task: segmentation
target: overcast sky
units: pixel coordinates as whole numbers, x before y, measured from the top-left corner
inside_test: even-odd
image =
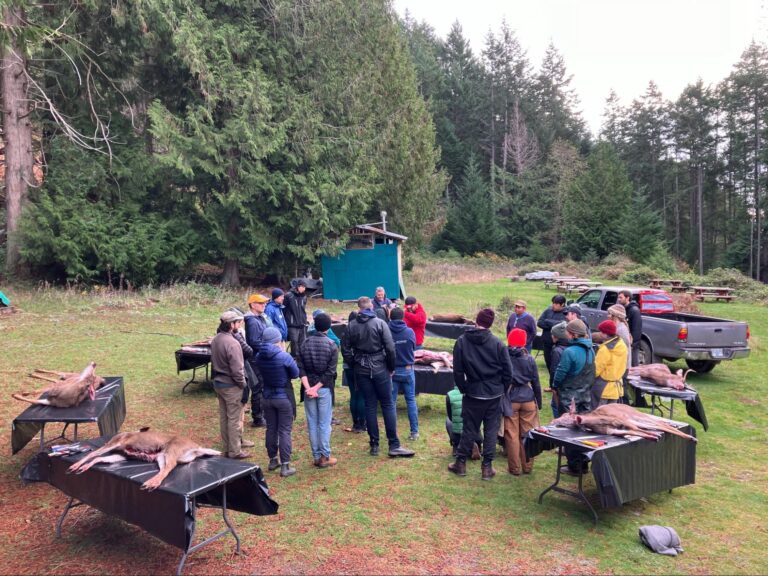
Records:
[[[415,20],[428,22],[440,38],[445,38],[453,22],[458,20],[476,55],[480,55],[488,30],[498,31],[503,18],[516,33],[534,68],[538,68],[547,45],[552,42],[563,56],[568,72],[573,75],[572,86],[580,99],[583,116],[593,133],[598,132],[606,99],[611,89],[615,90],[624,106],[643,94],[650,80],[655,81],[666,99],[675,100],[685,86],[700,77],[708,84],[718,82],[727,76],[743,51],[753,39],[768,42],[768,0],[486,0],[394,0],[394,6],[401,16],[408,10]]]

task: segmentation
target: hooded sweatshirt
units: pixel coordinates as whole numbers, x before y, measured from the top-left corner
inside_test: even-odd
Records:
[[[354,368],[355,373],[367,373],[372,374],[384,371],[392,372],[395,368],[395,348],[391,333],[387,323],[377,317],[373,310],[367,309],[359,312],[356,318],[349,323],[342,342],[342,354],[345,361]]]
[[[427,316],[425,311],[421,304],[417,303],[414,307],[414,312],[410,312],[407,307],[404,310],[404,321],[406,325],[414,331],[416,343],[417,347],[423,345],[425,336],[425,329],[427,321]]]
[[[505,389],[512,381],[512,369],[506,347],[502,342],[487,329],[478,328],[469,330],[459,337],[454,347],[454,380],[455,384],[463,394],[478,399],[492,399],[501,397]]]
[[[414,355],[416,343],[415,335],[413,330],[407,326],[403,320],[393,320],[389,322],[389,327],[395,346],[396,353],[395,364],[396,368],[413,365],[415,360]]]

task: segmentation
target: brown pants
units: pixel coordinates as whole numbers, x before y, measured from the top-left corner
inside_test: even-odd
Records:
[[[513,474],[530,473],[533,467],[534,459],[526,460],[523,444],[523,439],[528,431],[538,426],[539,422],[537,406],[535,401],[521,403],[512,403],[513,416],[504,418],[504,438],[509,472]]]
[[[242,389],[236,386],[223,388],[215,387],[219,406],[220,430],[224,450],[227,456],[233,456],[241,453],[241,440],[242,436],[243,420]]]

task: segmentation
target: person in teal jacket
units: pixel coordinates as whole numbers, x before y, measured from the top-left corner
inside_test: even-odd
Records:
[[[272,289],[271,299],[267,304],[265,310],[266,316],[271,320],[272,324],[281,334],[281,343],[287,342],[288,338],[288,330],[286,321],[283,312],[284,291],[279,288]],[[282,348],[285,348],[284,343]]]

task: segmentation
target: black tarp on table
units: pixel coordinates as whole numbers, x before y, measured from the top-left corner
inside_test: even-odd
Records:
[[[203,367],[211,362],[211,351],[210,347],[197,347],[193,350],[191,349],[187,350],[181,349],[175,351],[175,356],[177,368],[177,374],[182,371],[190,370]]]
[[[468,330],[476,328],[476,326],[469,324],[445,323],[429,321],[428,319],[425,329],[425,336],[432,337],[436,337],[452,339],[456,340],[457,339]]]
[[[435,394],[444,395],[454,388],[453,370],[445,367],[438,368],[437,373],[433,366],[415,364],[414,369],[417,394]]]
[[[708,423],[702,402],[697,391],[689,388],[682,390],[675,390],[671,388],[657,386],[656,384],[641,378],[628,378],[629,384],[637,391],[660,397],[683,401],[685,405],[688,416],[701,423],[706,432],[708,429]]]
[[[545,427],[551,432],[547,434],[531,430],[523,440],[528,458],[537,456],[544,450],[554,449],[561,445],[577,449],[582,452],[591,463],[591,470],[597,486],[602,508],[618,507],[625,503],[659,492],[695,483],[696,457],[696,443],[666,432],[658,442],[646,439],[630,440],[622,437],[593,434],[586,431],[555,427]],[[607,442],[604,447],[591,448],[573,439],[586,436]],[[695,437],[695,428],[681,422],[667,421],[685,433]]]
[[[51,458],[47,452],[37,454],[23,469],[21,477],[26,482],[45,481],[69,496],[103,512],[140,527],[168,544],[187,551],[192,543],[197,507],[203,505],[221,507],[223,493],[222,486],[227,484],[227,509],[258,515],[277,514],[278,504],[269,497],[267,485],[259,466],[241,461],[216,456],[197,459],[191,463],[178,465],[155,491],[141,490],[141,484],[158,472],[158,466],[154,463],[129,460],[112,464],[99,464],[81,474],[67,474],[67,467],[87,454]],[[98,448],[108,441],[108,436],[83,443]]]
[[[14,420],[12,426],[12,454],[18,453],[33,438],[37,435],[46,423],[56,422],[68,424],[79,424],[93,422],[98,422],[100,435],[113,435],[118,432],[125,418],[126,410],[124,386],[122,377],[105,377],[106,383],[96,393],[93,401],[88,398],[78,406],[70,408],[60,408],[49,406],[31,405]]]

